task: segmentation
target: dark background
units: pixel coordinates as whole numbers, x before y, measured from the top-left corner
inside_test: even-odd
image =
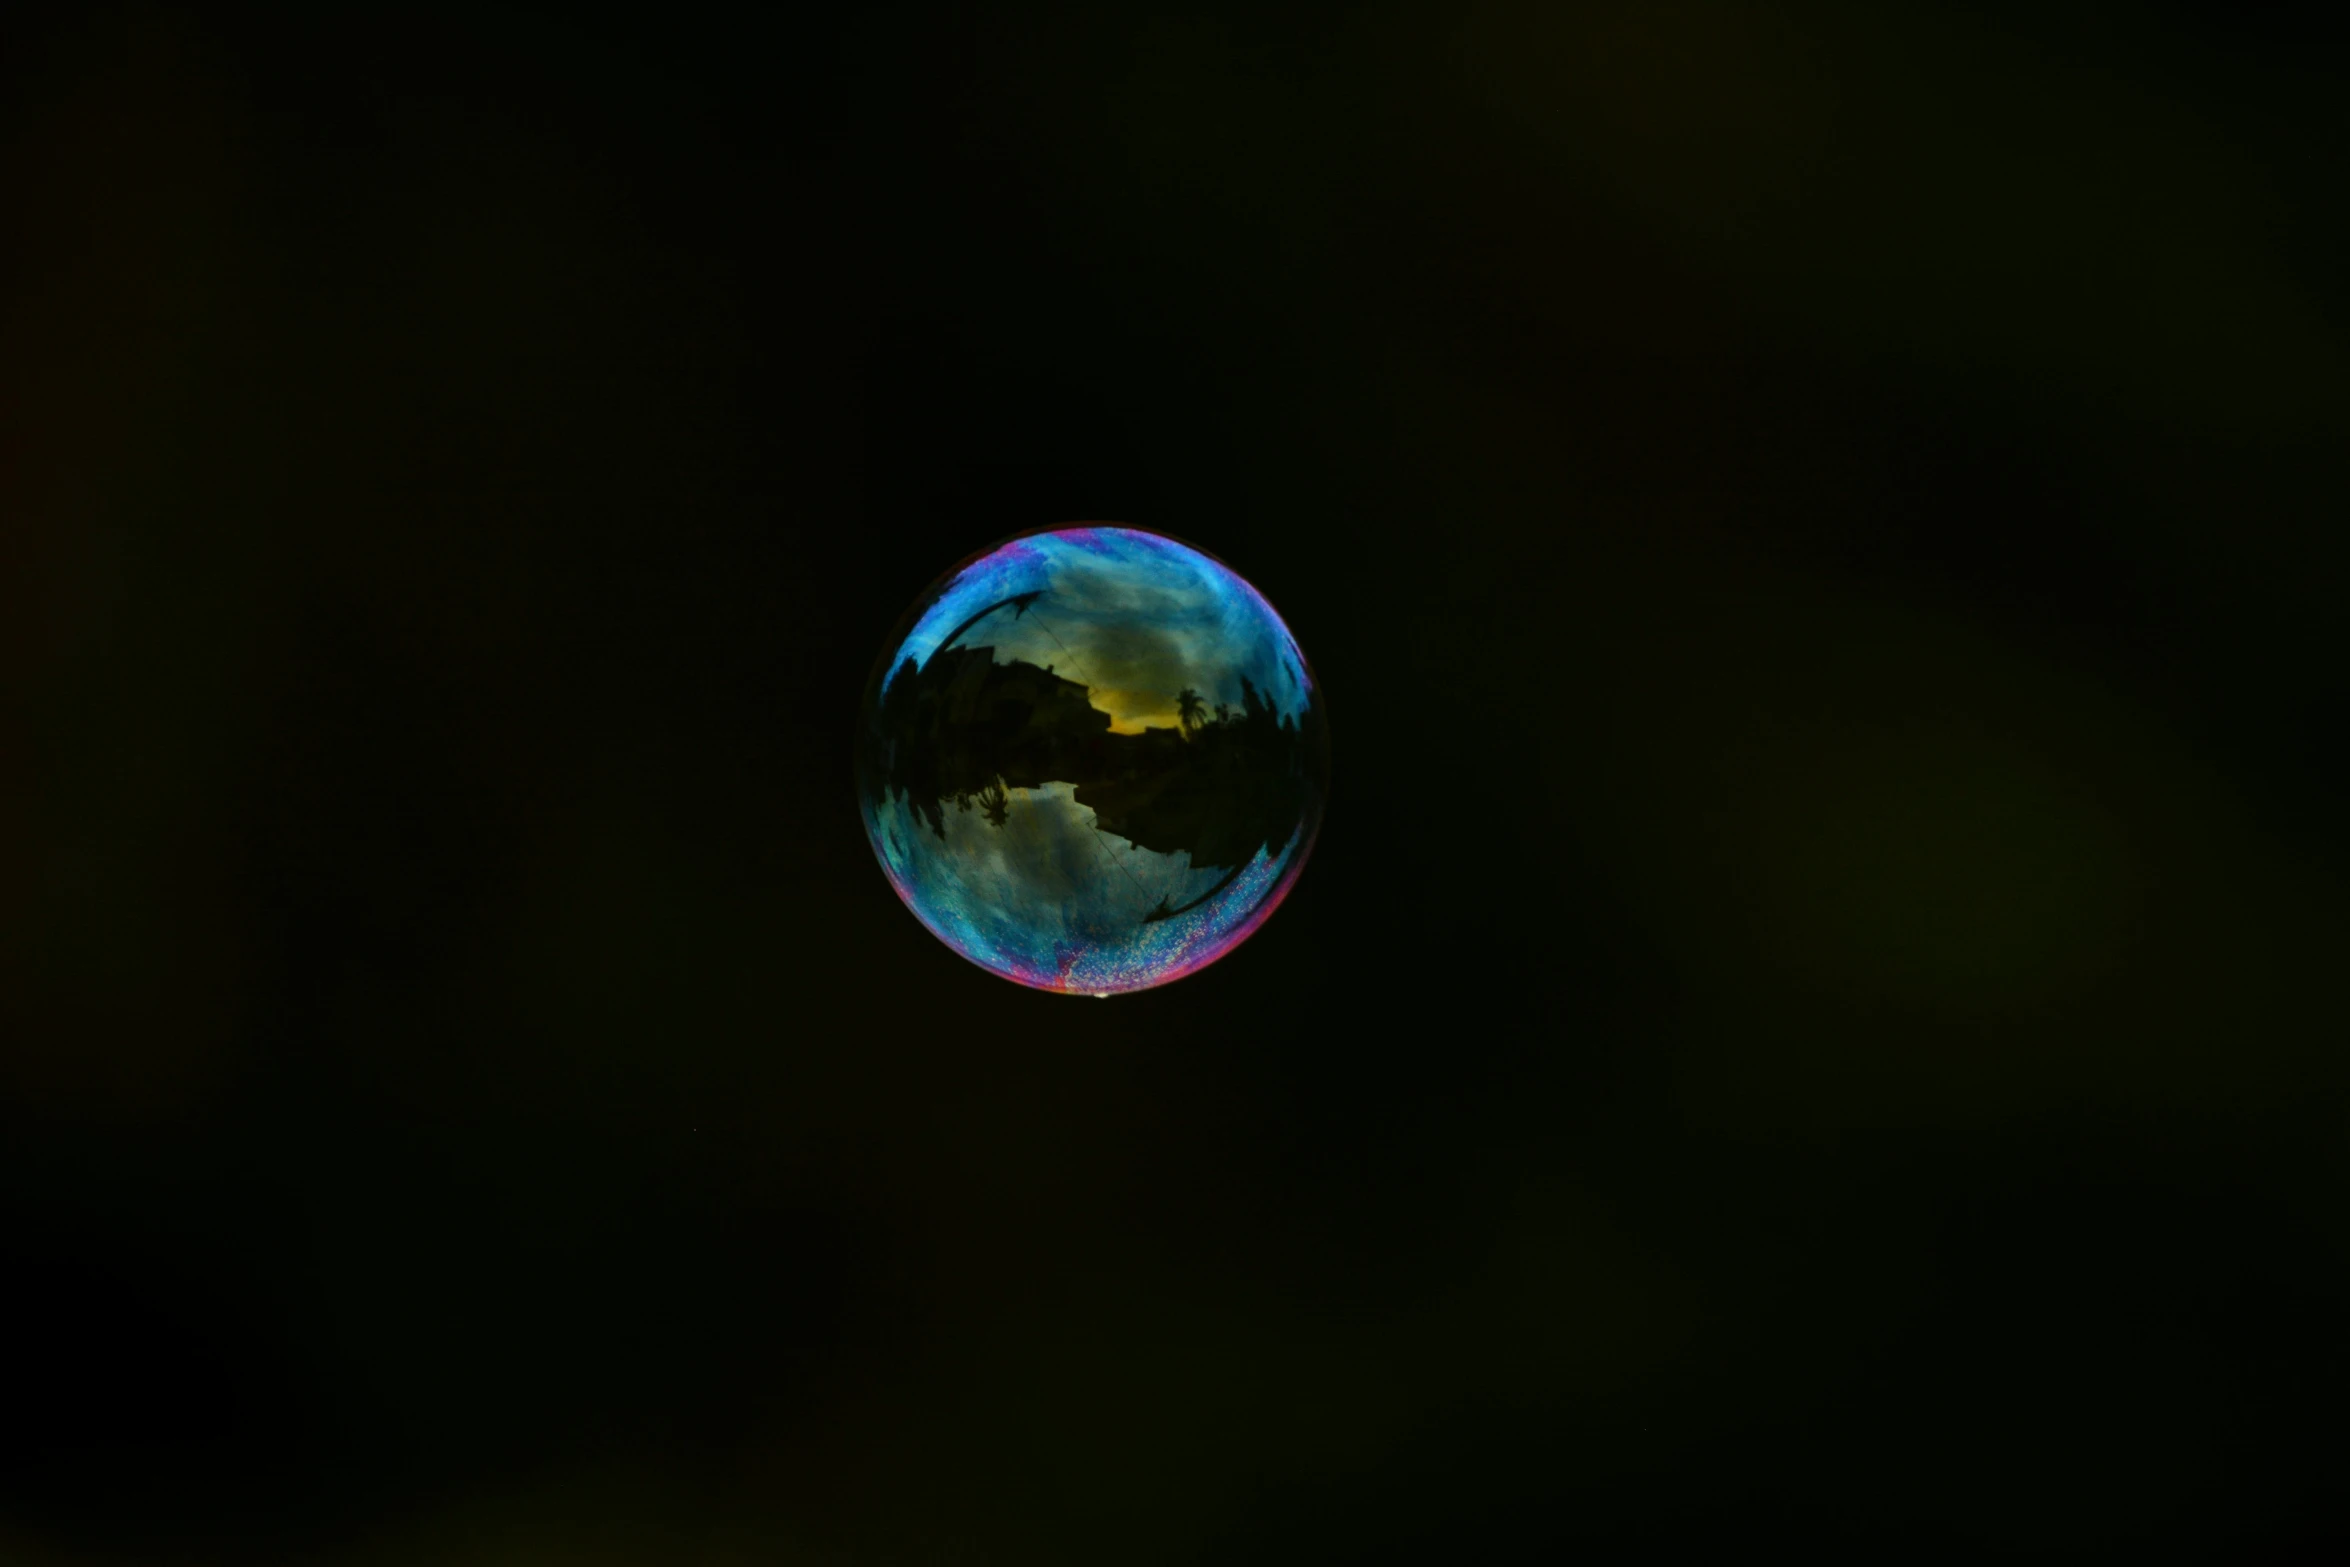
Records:
[[[852,6],[831,17],[483,8],[16,13],[0,47],[0,1558],[11,1564],[1491,1563],[1798,1544],[1904,1561],[2019,1547],[2245,1559],[2341,1532],[2350,1283],[2344,1044],[2346,347],[2341,38],[2262,5],[1479,4],[1434,7]],[[954,958],[896,904],[861,837],[847,772],[854,701],[888,626],[937,570],[1005,532],[1075,518],[1159,526],[1221,554],[1282,607],[1329,690],[1337,785],[1315,863],[1259,937],[1200,977],[1108,1006],[1021,991]]]

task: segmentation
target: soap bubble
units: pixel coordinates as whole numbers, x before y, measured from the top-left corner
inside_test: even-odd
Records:
[[[1218,560],[1164,534],[1120,526],[1076,526],[1024,533],[950,570],[908,611],[867,688],[858,726],[859,806],[888,880],[919,920],[953,950],[990,971],[1035,988],[1096,996],[1144,989],[1193,973],[1246,941],[1281,902],[1310,854],[1328,788],[1327,733],[1321,692],[1295,640],[1263,595]]]

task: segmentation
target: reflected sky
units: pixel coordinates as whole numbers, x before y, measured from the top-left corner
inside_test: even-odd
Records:
[[[1114,731],[1131,734],[1179,725],[1175,699],[1186,686],[1208,703],[1241,701],[1240,677],[1247,676],[1285,717],[1303,713],[1309,680],[1303,658],[1278,617],[1251,585],[1216,561],[1172,538],[1107,526],[1068,529],[1016,539],[967,567],[920,619],[896,657],[925,663],[952,630],[979,610],[1018,594],[1043,593],[1024,613],[1001,610],[963,634],[961,646],[993,646],[997,663],[1020,659],[1086,683],[1090,702],[1111,716]]]

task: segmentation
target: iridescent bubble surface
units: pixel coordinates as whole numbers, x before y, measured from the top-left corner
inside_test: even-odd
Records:
[[[866,828],[888,879],[918,919],[953,950],[990,971],[1035,988],[1098,995],[1145,989],[1199,970],[1247,940],[1287,894],[1313,845],[1327,789],[1327,731],[1320,691],[1296,642],[1264,596],[1221,562],[1169,536],[1126,527],[1085,525],[1022,534],[949,571],[910,609],[868,686],[858,726],[858,791]]]

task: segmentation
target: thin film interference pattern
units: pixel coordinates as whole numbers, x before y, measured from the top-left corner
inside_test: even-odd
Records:
[[[901,899],[950,948],[992,972],[1043,988],[1105,994],[1146,987],[1206,967],[1256,929],[1291,884],[1320,810],[1320,785],[1309,769],[1281,775],[1304,779],[1308,814],[1301,836],[1277,786],[1224,784],[1227,760],[1236,766],[1296,743],[1252,728],[1227,730],[1222,713],[1195,736],[1177,702],[1181,746],[1143,738],[1164,723],[1151,704],[1180,690],[1240,694],[1231,722],[1253,726],[1270,707],[1286,736],[1313,722],[1318,699],[1292,639],[1256,593],[1219,563],[1165,537],[1101,526],[1025,536],[964,566],[924,605],[888,667],[920,680],[931,656],[960,642],[991,642],[993,676],[945,663],[915,711],[933,712],[950,676],[1000,688],[1010,703],[1072,701],[1078,711],[992,740],[990,729],[966,728],[930,769],[903,775],[947,784],[947,794],[868,791],[863,808]],[[1001,815],[960,817],[952,846],[927,826],[943,799],[975,790],[991,744],[1013,744],[1003,767],[1022,780],[1008,836]],[[1207,842],[1231,842],[1237,821],[1213,812],[1271,810],[1261,848],[1209,869],[1191,863]],[[1113,693],[1095,683],[1109,636],[1131,651],[1138,628],[1154,655]],[[1115,727],[1098,739],[1080,714],[1109,711]],[[1074,797],[1100,783],[1099,811]],[[894,735],[870,754],[905,755]],[[1094,840],[1090,850],[1069,842],[1072,832]],[[1011,628],[1034,617],[1034,634]]]
[[[1113,952],[1097,952],[1054,964],[1055,988],[1105,995],[1138,989],[1193,973],[1220,958],[1259,927],[1285,897],[1299,867],[1295,841],[1278,856],[1260,854],[1247,871],[1203,910],[1210,917],[1191,930],[1174,921],[1150,925],[1144,938]]]

